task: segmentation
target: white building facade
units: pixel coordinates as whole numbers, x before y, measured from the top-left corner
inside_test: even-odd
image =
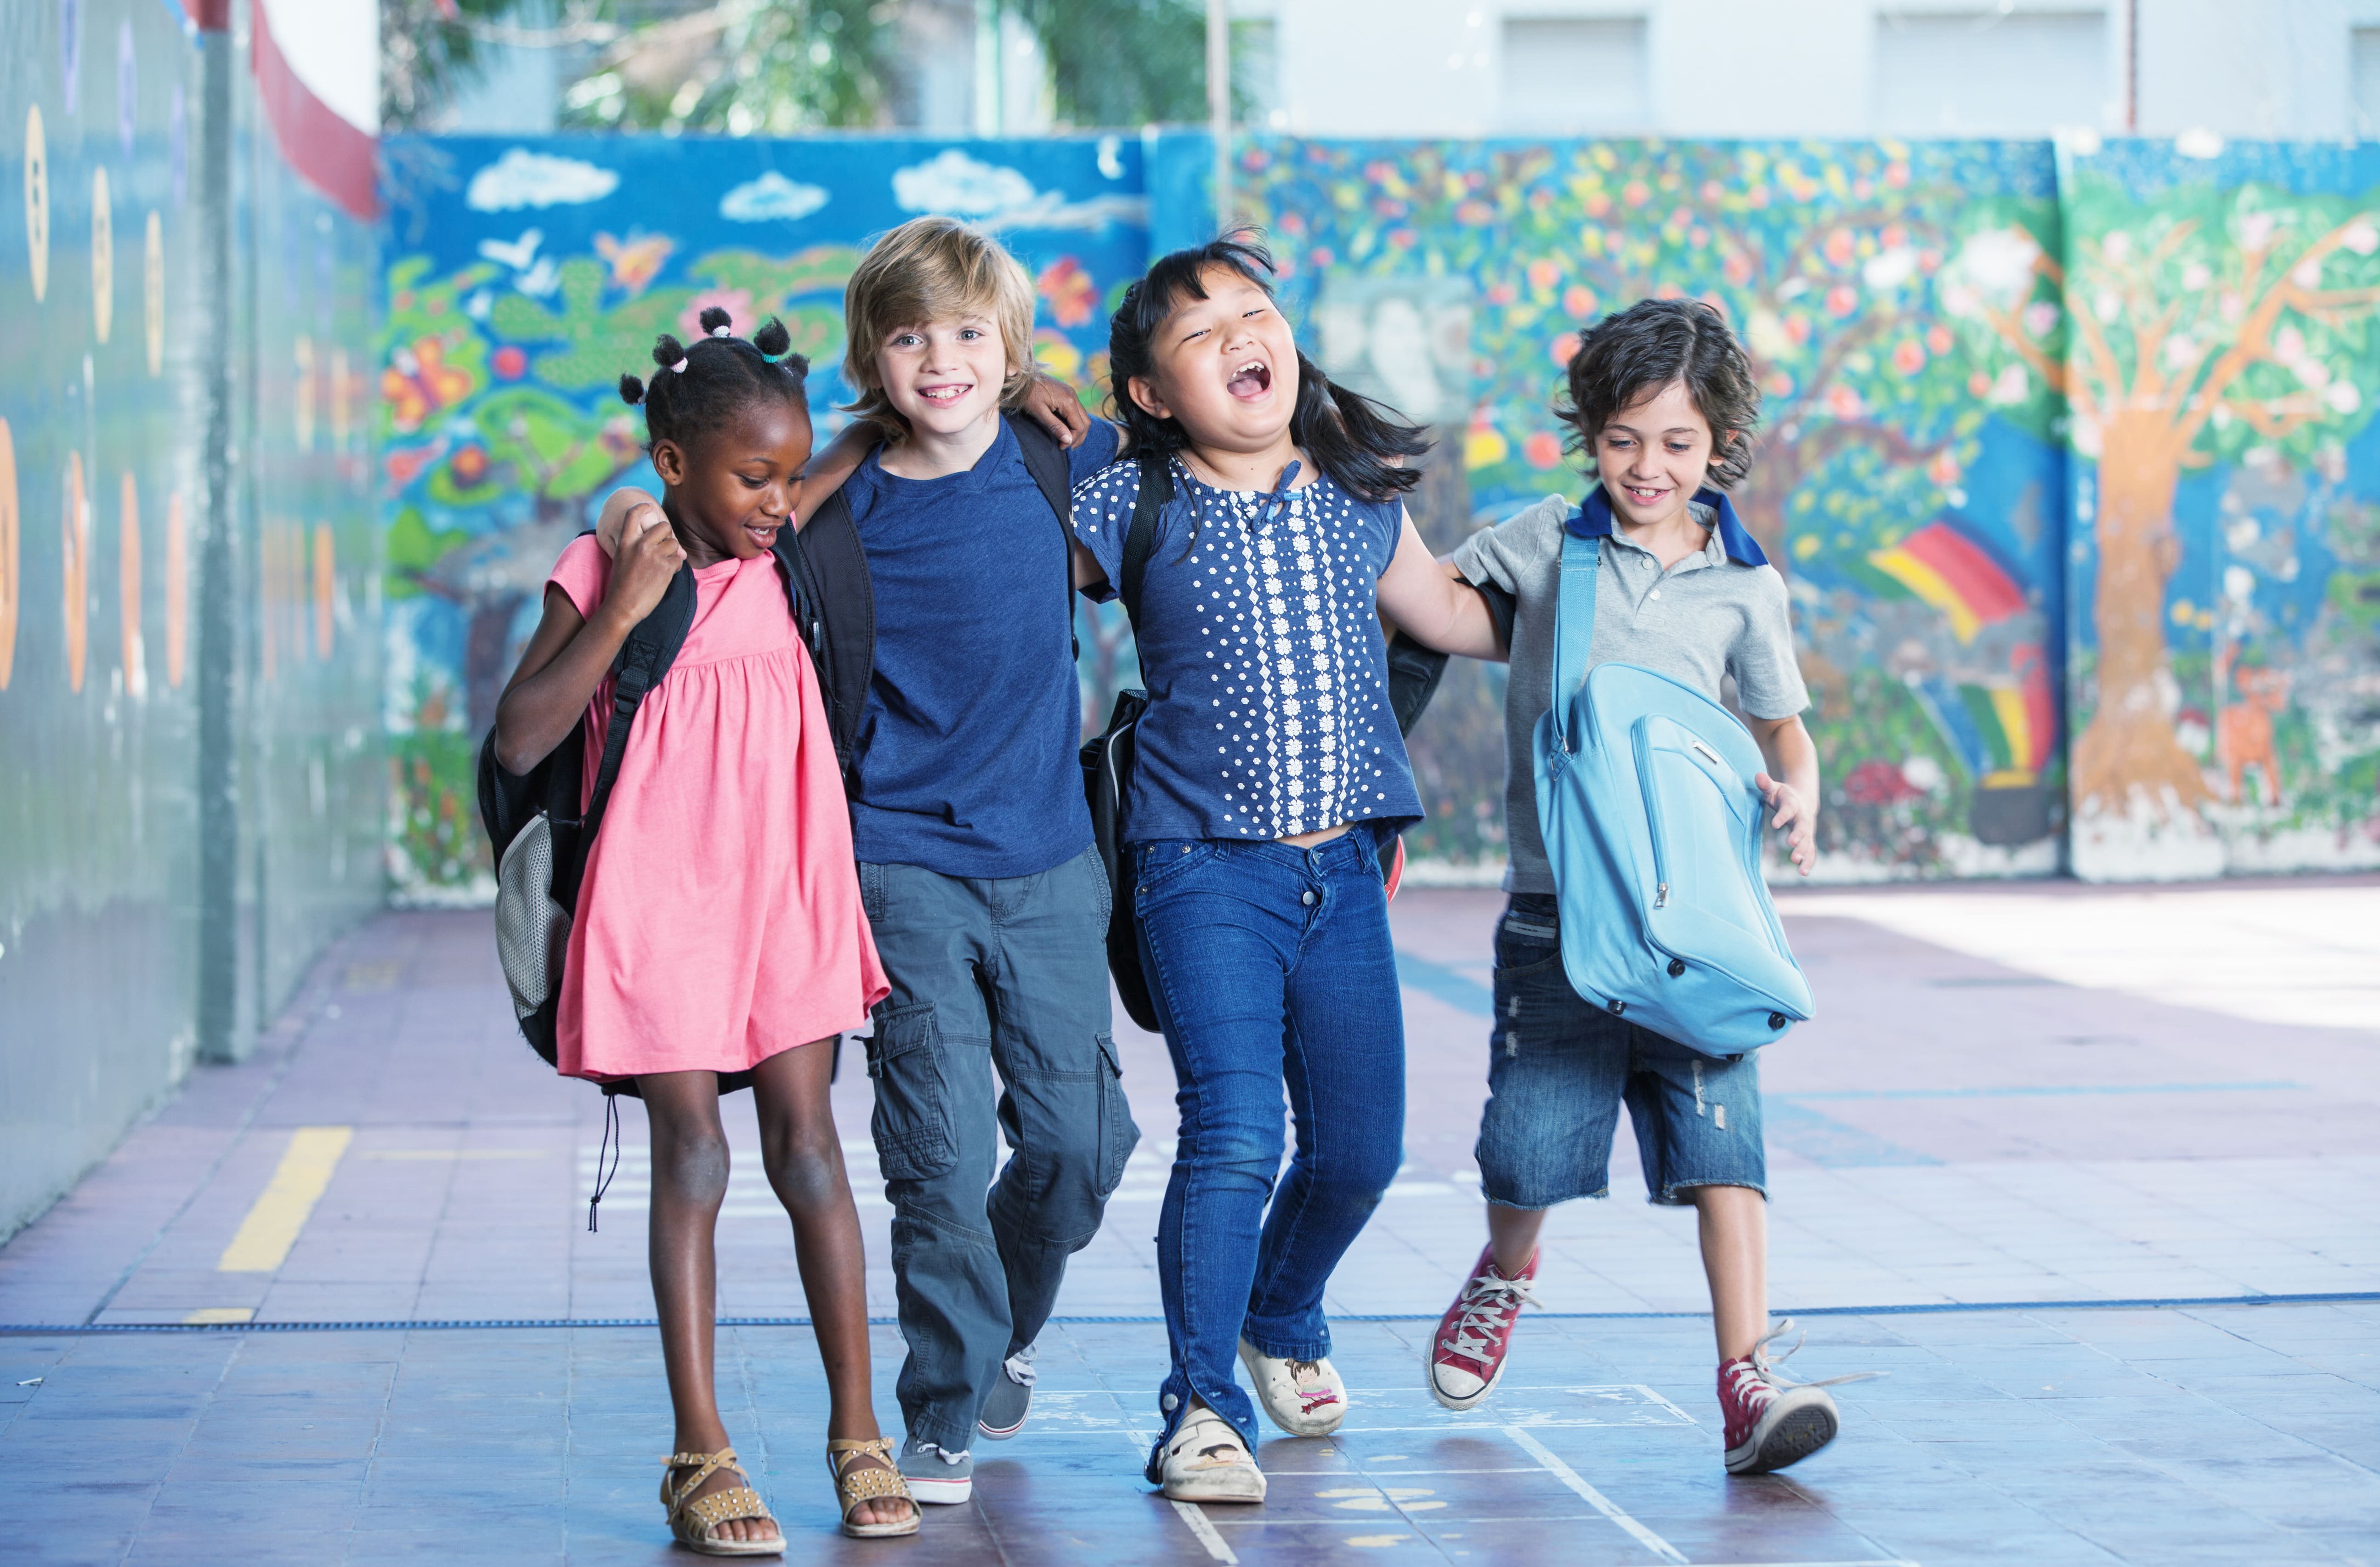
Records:
[[[1309,135],[1471,136],[1562,134],[1777,137],[2043,135],[2067,128],[2164,136],[2198,128],[2235,137],[2338,139],[2380,136],[2380,0],[1232,0],[1245,42],[1237,52],[1265,128]]]

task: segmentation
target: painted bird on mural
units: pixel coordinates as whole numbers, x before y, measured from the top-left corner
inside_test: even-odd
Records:
[[[632,293],[640,292],[657,276],[674,247],[674,241],[663,236],[633,236],[625,242],[607,233],[598,233],[594,237],[594,249],[609,265],[613,285]]]

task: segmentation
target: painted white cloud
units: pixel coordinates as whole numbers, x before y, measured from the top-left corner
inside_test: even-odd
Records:
[[[580,160],[531,152],[516,146],[473,176],[466,193],[467,205],[474,211],[493,212],[591,202],[609,196],[619,184],[617,173]]]
[[[947,149],[929,161],[895,171],[892,182],[896,201],[905,211],[938,213],[965,217],[983,217],[1033,202],[1038,193],[1028,179],[1016,169],[985,163],[954,148]]]
[[[720,200],[720,216],[734,222],[795,221],[820,210],[830,200],[830,192],[817,186],[794,181],[771,169],[756,178],[735,187]]]

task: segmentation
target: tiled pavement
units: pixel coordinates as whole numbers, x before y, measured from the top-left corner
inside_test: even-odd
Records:
[[[1786,1476],[1730,1483],[1719,1471],[1707,1331],[1702,1304],[1689,1216],[1645,1207],[1628,1147],[1615,1157],[1614,1199],[1556,1212],[1541,1297],[1505,1388],[1468,1417],[1439,1412],[1419,1390],[1419,1347],[1481,1233],[1469,1148],[1481,1098],[1491,895],[1415,892],[1396,905],[1411,1028],[1409,1167],[1333,1285],[1337,1349],[1356,1409],[1338,1439],[1268,1444],[1273,1499],[1262,1510],[1174,1510],[1137,1480],[1162,1356],[1150,1247],[1172,1087],[1160,1043],[1122,1029],[1128,1088],[1148,1136],[1099,1239],[1078,1258],[1043,1350],[1038,1417],[1016,1442],[980,1447],[977,1503],[932,1512],[913,1543],[840,1542],[820,1469],[822,1381],[804,1328],[752,1325],[722,1331],[729,1427],[804,1561],[1316,1562],[1361,1554],[1475,1562],[2380,1561],[2380,886],[2370,880],[2147,893],[2053,887],[1801,893],[1784,905],[1823,1013],[1767,1059],[1775,1299],[1812,1329],[1797,1372],[1889,1371],[1839,1391],[1848,1427],[1837,1448]],[[0,1561],[666,1561],[652,1489],[667,1430],[655,1337],[640,1326],[122,1331],[199,1320],[298,1323],[646,1318],[638,1109],[598,1234],[583,1221],[601,1098],[550,1077],[509,1032],[482,915],[391,915],[334,950],[250,1063],[206,1073],[46,1217],[0,1250],[0,1323],[117,1330],[0,1334]],[[784,1225],[747,1159],[721,1229],[722,1316],[792,1318],[803,1311]],[[837,1094],[870,1238],[875,1308],[890,1313],[883,1207],[873,1192],[864,1075],[852,1070]],[[2049,1303],[2311,1295],[2322,1302],[2108,1307]],[[227,1246],[275,1257],[274,1220],[295,1232],[276,1267],[225,1271]],[[898,1335],[879,1329],[879,1405],[890,1419]]]

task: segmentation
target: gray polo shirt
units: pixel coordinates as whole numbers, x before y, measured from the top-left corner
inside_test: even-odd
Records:
[[[1590,666],[1613,660],[1670,674],[1720,701],[1723,676],[1733,675],[1742,710],[1755,717],[1773,720],[1799,713],[1810,699],[1795,658],[1785,582],[1736,524],[1725,502],[1707,490],[1693,505],[1694,516],[1710,530],[1704,548],[1663,572],[1657,556],[1614,531],[1603,541]],[[1538,719],[1549,711],[1561,557],[1566,521],[1578,511],[1560,496],[1549,496],[1505,523],[1465,539],[1451,558],[1467,581],[1500,589],[1515,601],[1506,699],[1508,868],[1504,883],[1507,892],[1550,894],[1556,890],[1540,834],[1534,785],[1534,735]],[[1730,536],[1740,552],[1759,563],[1730,557]]]

